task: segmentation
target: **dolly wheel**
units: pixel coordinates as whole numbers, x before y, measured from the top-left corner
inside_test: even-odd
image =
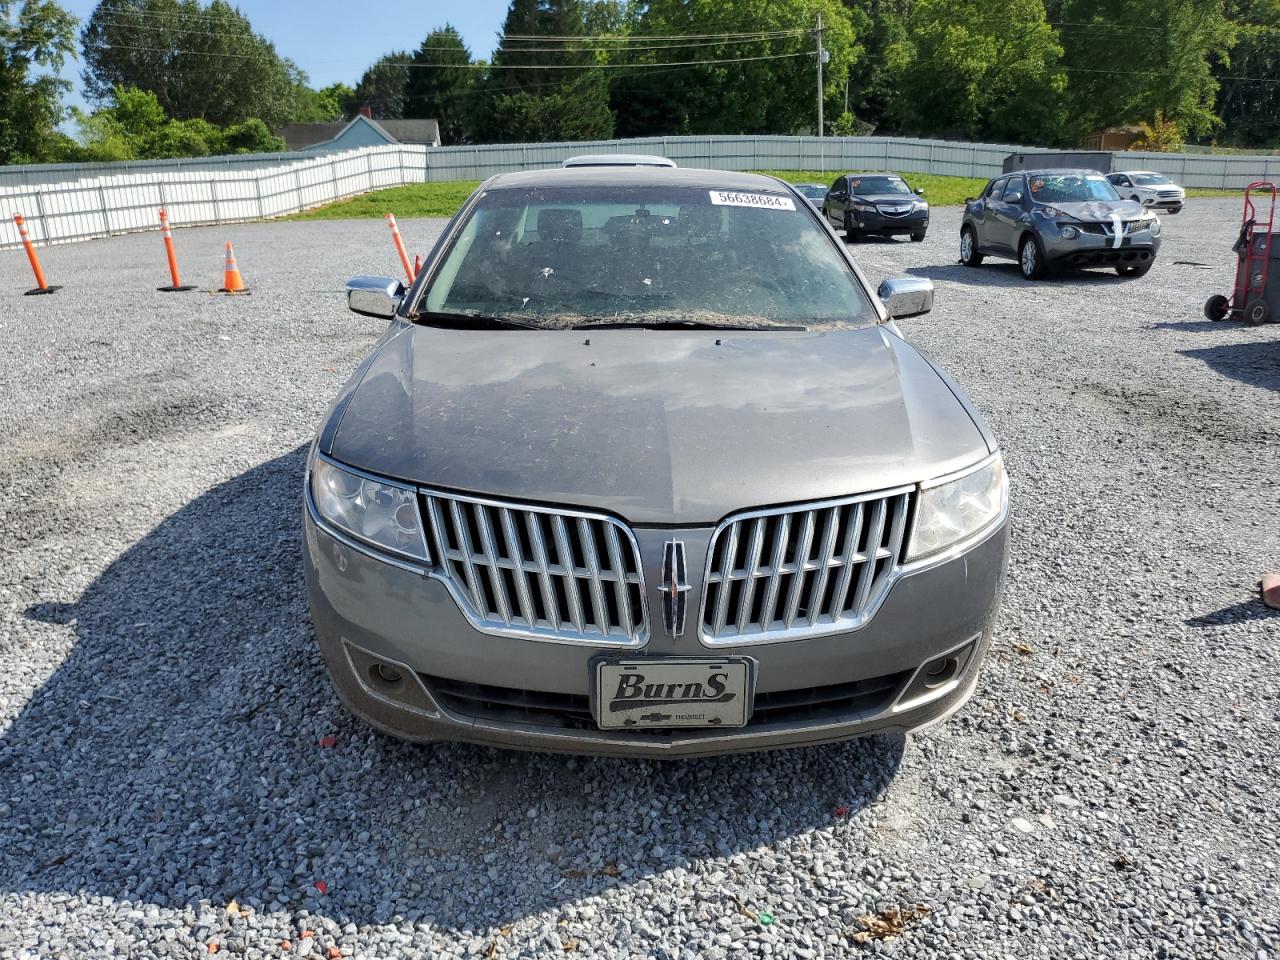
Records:
[[[1261,299],[1255,299],[1246,304],[1243,315],[1246,322],[1252,325],[1259,325],[1267,321],[1269,313],[1269,307],[1266,301]]]
[[[1210,297],[1204,305],[1204,314],[1209,321],[1221,321],[1227,319],[1230,312],[1230,301],[1225,295],[1217,294]]]

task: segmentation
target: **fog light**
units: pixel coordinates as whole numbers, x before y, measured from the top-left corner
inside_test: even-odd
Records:
[[[947,683],[957,674],[959,667],[959,661],[955,656],[939,658],[924,665],[923,670],[923,686],[928,689],[934,689]]]
[[[398,683],[402,678],[401,672],[396,668],[384,663],[379,663],[375,665],[373,672],[376,678],[385,683],[391,684]]]
[[[1077,238],[1080,234],[1079,230],[1076,227],[1069,225],[1062,227],[1061,234],[1063,239],[1070,240]]]
[[[941,656],[936,657],[922,664],[916,671],[910,682],[893,707],[894,713],[918,707],[938,698],[945,696],[956,688],[977,647],[981,636],[975,636],[965,644]]]

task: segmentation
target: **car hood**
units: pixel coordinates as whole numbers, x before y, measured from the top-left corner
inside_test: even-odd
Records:
[[[855,195],[852,200],[873,203],[877,205],[886,204],[890,205],[897,204],[909,205],[914,202],[924,202],[918,195],[890,194],[882,195]]]
[[[603,331],[468,331],[409,326],[381,346],[345,407],[327,452],[337,459],[371,472],[443,488],[495,496],[608,509],[638,524],[710,524],[741,508],[842,496],[912,483],[967,466],[989,452],[981,431],[942,378],[916,350],[881,327],[821,333],[618,330]]]
[[[1142,215],[1144,208],[1141,204],[1131,200],[1119,201],[1094,201],[1046,204],[1051,207],[1082,222],[1109,222],[1117,213],[1123,220],[1132,219]]]

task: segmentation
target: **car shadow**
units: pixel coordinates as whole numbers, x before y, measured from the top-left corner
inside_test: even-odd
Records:
[[[450,928],[488,929],[666,871],[785,840],[863,810],[887,789],[901,761],[905,738],[891,735],[842,745],[722,758],[658,762],[521,754],[464,745],[411,746],[374,733],[342,712],[330,687],[309,628],[300,552],[300,489],[306,449],[300,447],[211,489],[171,515],[116,559],[77,599],[29,607],[28,618],[74,630],[75,642],[65,660],[0,736],[0,894],[57,893],[178,907],[206,900],[218,906],[234,899],[259,911],[306,911],[341,924],[389,923],[395,916]]]
[[[1280,334],[1269,339],[1245,343],[1232,343],[1203,348],[1180,351],[1181,355],[1203,361],[1221,375],[1253,386],[1280,392]]]
[[[986,287],[1018,287],[1031,292],[1039,284],[1053,284],[1066,282],[1105,285],[1128,282],[1130,278],[1122,278],[1112,273],[1082,270],[1053,272],[1041,280],[1029,281],[1023,277],[1017,264],[1011,261],[988,261],[977,267],[967,267],[959,263],[909,267],[903,272],[937,281],[943,280],[969,286]]]

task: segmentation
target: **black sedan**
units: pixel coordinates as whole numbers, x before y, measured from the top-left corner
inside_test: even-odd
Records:
[[[902,177],[889,173],[850,173],[838,177],[826,195],[823,205],[824,216],[836,228],[844,230],[847,241],[855,241],[866,235],[894,236],[908,234],[913,242],[924,241],[929,223],[929,206],[922,198],[923,190],[913,190]]]

